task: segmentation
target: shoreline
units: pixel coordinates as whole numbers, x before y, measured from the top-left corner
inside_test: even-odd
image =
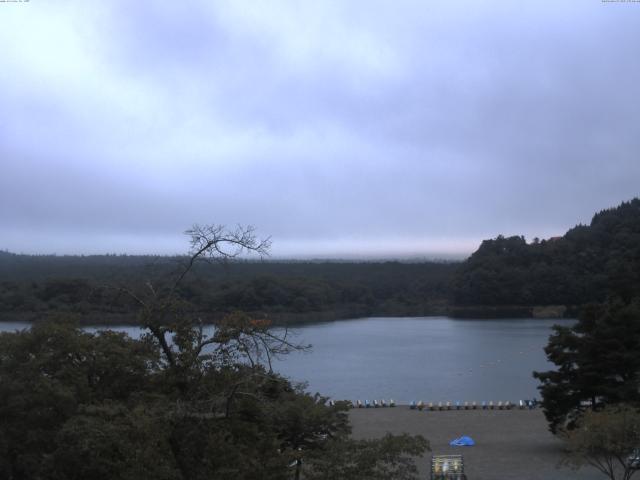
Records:
[[[447,318],[452,320],[469,321],[485,321],[500,320],[509,321],[532,320],[575,320],[574,317],[517,316],[511,317],[498,316],[494,317],[468,317],[445,314],[426,314],[422,315],[380,314],[359,315],[334,318],[332,311],[324,315],[319,314],[315,319],[297,321],[293,320],[280,322],[275,318],[272,325],[276,328],[283,328],[287,327],[294,328],[346,321],[352,321],[370,319],[390,319],[419,318],[427,320]],[[74,312],[0,312],[0,324],[11,323],[27,323],[31,324],[60,317],[67,317],[77,321],[81,327],[141,327],[140,323],[127,319],[135,315],[121,314],[101,314],[97,313],[85,314]],[[215,322],[204,322],[204,326],[213,326]]]
[[[592,467],[584,467],[576,472],[567,467],[557,467],[564,457],[562,441],[548,432],[546,420],[541,410],[467,410],[425,411],[411,410],[404,405],[393,408],[352,409],[348,412],[353,431],[353,437],[357,439],[378,438],[387,433],[398,434],[407,433],[413,435],[420,434],[430,441],[432,450],[416,460],[421,478],[429,478],[431,454],[460,454],[464,456],[465,472],[470,480],[601,480],[603,475]],[[475,439],[476,445],[472,447],[451,447],[448,442],[463,435],[467,435]]]

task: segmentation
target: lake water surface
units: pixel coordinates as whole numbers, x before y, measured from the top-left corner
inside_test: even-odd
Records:
[[[543,348],[546,344],[553,324],[571,325],[573,320],[514,319],[494,320],[466,320],[443,317],[421,317],[417,318],[370,318],[340,321],[304,326],[295,329],[297,342],[313,344],[311,353],[294,353],[277,362],[273,368],[295,381],[309,381],[309,391],[318,391],[335,399],[369,399],[392,398],[401,404],[413,400],[436,401],[499,401],[538,397],[537,382],[531,375],[532,370],[546,370],[553,367],[546,360]],[[23,323],[0,323],[0,330],[12,330],[29,326]],[[133,327],[117,327],[133,336],[139,336],[140,329]]]
[[[393,398],[401,403],[414,400],[435,401],[499,401],[538,397],[537,382],[531,375],[532,370],[547,370],[552,368],[543,351],[554,324],[571,325],[573,320],[514,319],[494,320],[466,320],[443,317],[425,317],[421,318],[370,318],[335,322],[301,327],[297,332],[297,340],[314,345],[310,354],[293,354],[277,365],[279,371],[295,380],[307,380],[311,391],[317,391],[337,399],[368,399]]]

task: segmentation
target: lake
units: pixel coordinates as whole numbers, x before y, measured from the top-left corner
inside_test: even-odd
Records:
[[[274,368],[295,381],[309,381],[309,391],[318,391],[335,399],[366,400],[393,398],[397,403],[407,403],[413,400],[436,401],[515,401],[519,399],[539,397],[536,380],[531,377],[532,370],[546,370],[553,367],[547,361],[543,350],[554,324],[571,325],[574,320],[520,319],[483,320],[453,319],[444,317],[370,318],[347,320],[303,326],[295,329],[295,340],[300,343],[311,343],[313,347],[311,353],[294,353],[275,363]],[[0,323],[0,330],[26,328],[27,323]],[[117,327],[133,336],[139,335],[140,330],[135,327]]]
[[[317,391],[337,399],[370,399],[391,398],[404,404],[413,400],[435,401],[504,401],[538,397],[537,382],[531,375],[532,370],[547,370],[552,368],[543,351],[554,324],[571,325],[573,320],[522,319],[480,320],[453,319],[445,317],[425,317],[421,318],[371,318],[334,322],[307,326],[297,329],[297,340],[313,344],[313,351],[308,354],[294,354],[278,364],[276,369],[295,380],[307,380],[311,391]]]

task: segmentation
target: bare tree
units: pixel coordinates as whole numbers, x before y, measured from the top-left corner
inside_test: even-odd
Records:
[[[133,299],[139,308],[139,315],[142,326],[148,330],[150,338],[160,346],[165,361],[170,368],[186,368],[203,357],[206,349],[213,350],[206,358],[223,358],[227,363],[233,358],[243,357],[253,366],[263,362],[271,372],[273,357],[306,347],[290,342],[288,330],[284,329],[276,335],[271,331],[269,322],[262,319],[253,319],[243,314],[231,315],[220,322],[214,335],[208,337],[204,332],[202,318],[191,318],[186,312],[185,306],[180,294],[180,287],[198,262],[226,262],[245,254],[257,254],[262,258],[268,255],[271,242],[269,238],[259,240],[253,227],[238,226],[231,231],[222,225],[195,225],[184,233],[190,237],[190,248],[188,256],[181,263],[171,281],[162,283],[149,280],[141,291],[121,286],[121,291]]]
[[[259,240],[255,233],[255,229],[251,226],[244,227],[239,225],[233,230],[228,230],[222,225],[208,225],[202,226],[196,224],[184,233],[190,237],[190,250],[188,260],[183,266],[182,270],[175,279],[170,293],[173,293],[193,267],[198,260],[204,260],[222,262],[235,258],[245,253],[255,253],[261,257],[268,256],[271,243],[270,238]]]

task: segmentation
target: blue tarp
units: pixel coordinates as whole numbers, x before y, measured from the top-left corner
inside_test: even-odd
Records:
[[[456,439],[455,439],[450,442],[450,446],[471,446],[476,445],[474,441],[471,437],[467,436],[462,436]]]

